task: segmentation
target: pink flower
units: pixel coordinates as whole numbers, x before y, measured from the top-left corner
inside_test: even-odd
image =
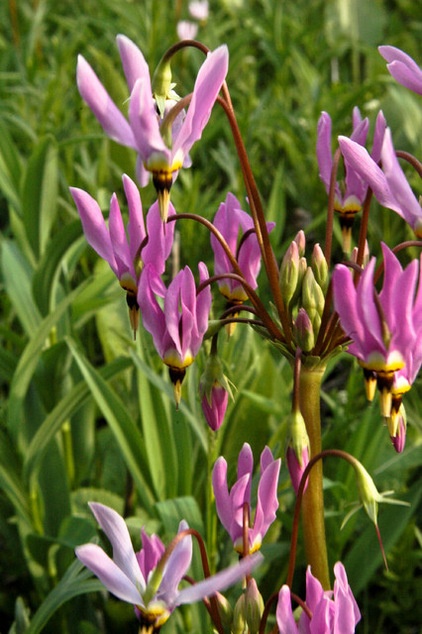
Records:
[[[175,386],[176,403],[180,401],[180,386],[185,374],[186,368],[191,365],[200,348],[208,326],[208,318],[211,306],[211,292],[209,284],[197,295],[194,277],[188,266],[180,270],[167,289],[153,266],[147,264],[141,277],[138,293],[138,300],[145,329],[152,335],[157,352],[170,370],[170,376]],[[207,266],[203,263],[199,263],[200,282],[205,281],[208,277]],[[157,296],[163,299],[163,306],[159,303]]]
[[[125,227],[117,197],[114,193],[110,201],[109,224],[108,229],[101,210],[95,199],[82,189],[69,188],[77,207],[87,241],[102,258],[108,262],[123,289],[127,292],[127,298],[133,330],[137,330],[138,316],[137,290],[143,266],[148,263],[154,266],[158,274],[162,274],[173,243],[174,227],[170,226],[164,231],[157,202],[152,205],[147,216],[147,232],[145,228],[141,199],[138,188],[128,176],[124,175],[122,179],[128,208],[129,222]],[[175,213],[173,206],[171,213]]]
[[[115,510],[98,503],[90,503],[90,507],[100,526],[107,536],[113,546],[113,558],[109,557],[101,547],[92,543],[85,544],[76,548],[76,554],[80,561],[92,571],[109,591],[120,599],[134,605],[136,613],[141,623],[153,632],[158,632],[177,606],[195,602],[224,589],[237,582],[250,572],[261,560],[260,554],[255,555],[226,570],[222,571],[195,584],[179,589],[180,584],[190,566],[192,557],[192,540],[189,534],[178,540],[166,561],[162,561],[166,549],[157,535],[148,536],[142,529],[142,550],[135,554],[125,521]],[[182,521],[179,526],[179,534],[189,528],[186,522]]]
[[[395,255],[386,245],[382,244],[384,259],[384,277],[383,288],[379,294],[374,287],[375,258],[371,259],[363,271],[355,288],[351,271],[344,265],[337,265],[333,274],[333,288],[334,306],[340,318],[342,328],[351,341],[348,351],[358,358],[360,365],[369,373],[373,373],[384,396],[383,415],[388,419],[391,415],[392,398],[395,398],[395,409],[400,403],[401,395],[411,387],[422,362],[422,347],[421,343],[422,329],[422,284],[421,279],[422,261],[413,260],[404,270]],[[393,424],[392,436],[397,435]]]
[[[345,156],[345,182],[337,182],[335,189],[335,210],[341,213],[355,213],[361,209],[367,190],[367,184],[358,170],[349,161]],[[327,192],[329,192],[333,160],[331,148],[331,117],[324,111],[318,121],[317,146],[317,156],[321,180],[324,184]],[[368,118],[362,120],[359,110],[355,107],[353,111],[353,131],[351,138],[355,143],[362,147],[366,144],[369,126]],[[376,122],[372,154],[374,161],[378,163],[386,124],[383,114],[379,112]]]
[[[422,210],[420,202],[413,193],[409,184],[397,159],[391,136],[391,131],[387,127],[381,153],[382,170],[378,165],[369,155],[364,148],[346,137],[338,137],[341,150],[345,159],[373,191],[376,198],[382,205],[395,211],[409,224],[418,238],[422,237]]]
[[[250,516],[251,506],[251,488],[253,472],[253,457],[250,445],[246,442],[242,448],[238,458],[237,480],[229,492],[227,482],[227,461],[222,457],[218,458],[213,469],[212,479],[217,511],[220,520],[232,539],[235,548],[239,553],[244,554],[243,534],[244,526],[244,508],[246,504],[249,517]],[[247,529],[249,543],[245,546],[249,552],[254,552],[261,547],[262,540],[271,524],[275,519],[278,506],[277,491],[278,480],[281,463],[280,459],[274,460],[270,449],[266,446],[261,454],[260,465],[260,477],[257,495],[257,504],[253,523]]]
[[[401,84],[411,90],[421,95],[422,95],[422,70],[411,57],[396,47],[385,45],[378,47],[378,49],[383,58],[388,62],[387,67],[391,75]]]
[[[251,288],[255,289],[257,285],[257,278],[261,265],[261,254],[253,223],[251,216],[241,209],[240,203],[232,193],[228,193],[225,202],[221,203],[213,221],[214,226],[218,229],[228,244],[232,253],[236,258],[246,281]],[[218,280],[219,291],[232,303],[242,303],[248,297],[241,283],[229,278]],[[233,268],[223,248],[215,236],[211,234],[211,244],[214,254],[214,271],[216,275],[223,275],[227,273],[233,273]],[[266,223],[270,232],[276,223]]]
[[[212,108],[227,74],[228,66],[228,50],[224,45],[209,53],[198,73],[188,109],[186,113],[180,112],[177,117],[168,117],[168,108],[163,113],[164,119],[157,112],[157,104],[153,94],[148,66],[141,52],[131,40],[124,36],[118,34],[117,41],[130,94],[129,105],[129,122],[123,115],[114,103],[90,66],[81,55],[78,59],[77,72],[77,83],[81,95],[100,123],[107,135],[117,142],[135,149],[138,154],[138,177],[142,186],[147,183],[147,172],[152,172],[155,186],[158,192],[162,216],[166,220],[169,192],[172,182],[179,169],[189,161],[188,153],[193,144],[201,138],[202,132],[209,119]],[[167,100],[173,95],[167,94],[158,96]],[[175,101],[170,101],[171,108],[175,105]]]
[[[306,604],[312,614],[311,619],[304,610],[297,625],[293,615],[291,604],[290,588],[285,585],[280,589],[276,615],[279,634],[297,634],[301,633],[314,634],[353,634],[361,617],[360,612],[349,585],[346,572],[342,563],[338,561],[334,567],[335,580],[334,591],[324,591],[319,581],[312,574],[309,566],[306,573]]]

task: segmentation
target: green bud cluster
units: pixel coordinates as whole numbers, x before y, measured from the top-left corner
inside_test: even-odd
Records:
[[[250,578],[246,589],[237,602],[234,609],[232,628],[232,634],[258,634],[262,615],[264,610],[264,602],[262,596],[259,591],[255,580]]]
[[[293,328],[298,346],[305,352],[309,352],[313,349],[320,327],[325,304],[325,296],[329,282],[329,274],[327,262],[320,246],[316,243],[311,258],[311,262],[309,266],[304,255],[306,243],[304,232],[300,231],[288,248],[280,266],[279,284],[284,303],[290,314],[293,324]]]

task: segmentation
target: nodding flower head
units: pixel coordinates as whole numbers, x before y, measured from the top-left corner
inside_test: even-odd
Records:
[[[258,550],[267,531],[275,519],[278,506],[277,490],[281,459],[274,460],[271,450],[267,447],[261,452],[260,464],[260,476],[257,493],[257,504],[253,524],[251,520],[251,491],[253,471],[253,457],[250,445],[245,442],[238,457],[237,480],[229,492],[227,481],[227,461],[222,457],[218,458],[213,469],[212,479],[217,511],[220,520],[232,539],[235,548],[239,553],[244,554]],[[244,535],[247,535],[247,544],[244,543]],[[244,526],[246,520],[249,526]]]
[[[174,235],[174,226],[169,226],[165,232],[159,214],[158,202],[152,205],[147,215],[145,225],[140,194],[136,184],[125,174],[122,179],[128,210],[128,222],[125,228],[122,214],[116,194],[112,196],[110,203],[109,222],[107,227],[101,210],[95,199],[82,189],[69,188],[77,207],[87,241],[103,259],[107,261],[127,294],[127,300],[132,328],[136,334],[139,317],[139,308],[137,300],[138,285],[144,265],[151,264],[160,276],[164,272],[166,261],[171,251]]]
[[[180,401],[181,384],[185,375],[186,368],[191,365],[200,348],[208,326],[208,318],[211,306],[211,291],[208,284],[198,294],[193,274],[189,267],[183,268],[166,288],[153,266],[147,265],[144,270],[139,286],[138,295],[138,303],[140,307],[145,329],[152,335],[156,349],[165,364],[169,367],[171,379],[175,387],[176,404]],[[200,283],[208,279],[208,271],[205,263],[199,263]]]
[[[375,258],[371,259],[361,274],[358,283],[354,285],[352,272],[344,265],[337,265],[333,274],[333,289],[334,305],[345,333],[351,340],[348,351],[357,357],[368,381],[376,381],[381,393],[382,414],[388,419],[399,411],[402,394],[410,388],[422,363],[422,349],[420,344],[422,333],[422,320],[420,316],[422,307],[422,261],[413,260],[404,270],[395,255],[386,245],[382,244],[384,259],[384,278],[382,290],[378,293],[374,285]],[[394,422],[389,434],[395,437],[397,430]],[[396,417],[397,426],[400,420]]]
[[[152,173],[155,186],[157,190],[162,219],[167,220],[170,187],[179,169],[190,164],[188,153],[193,144],[201,138],[202,132],[208,121],[213,107],[226,76],[228,68],[228,48],[223,45],[208,54],[198,73],[187,111],[178,105],[173,92],[155,97],[152,86],[148,66],[140,50],[129,38],[119,35],[117,41],[130,95],[128,121],[115,104],[93,70],[83,57],[79,55],[77,69],[77,81],[79,92],[96,117],[108,136],[117,142],[135,149],[138,155],[137,175],[142,186],[148,182],[148,173]],[[159,99],[166,101],[162,113],[156,105],[163,103]]]
[[[388,62],[387,67],[391,75],[402,85],[420,95],[422,95],[422,70],[412,58],[401,50],[392,46],[385,45],[378,48],[378,49],[383,58]]]

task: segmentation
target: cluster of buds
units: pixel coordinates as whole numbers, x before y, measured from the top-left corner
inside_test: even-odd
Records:
[[[327,261],[319,244],[315,244],[311,258],[311,264],[308,265],[305,255],[306,238],[304,232],[300,231],[290,245],[281,263],[279,281],[282,297],[294,326],[294,332],[297,345],[303,352],[308,353],[314,348],[319,332],[325,305],[325,296],[329,281],[329,275]]]

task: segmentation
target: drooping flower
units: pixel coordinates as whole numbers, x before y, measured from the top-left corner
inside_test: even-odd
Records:
[[[156,534],[150,537],[142,530],[142,548],[140,552],[135,553],[125,521],[115,510],[98,503],[90,503],[90,507],[100,526],[107,536],[113,546],[113,558],[109,557],[99,545],[90,543],[76,547],[76,554],[80,561],[92,571],[110,592],[120,599],[134,605],[136,613],[141,623],[153,634],[158,632],[176,607],[183,604],[192,603],[223,590],[243,578],[261,560],[260,555],[251,557],[228,569],[190,586],[179,589],[180,584],[191,563],[192,555],[192,541],[190,535],[179,537],[166,558],[164,545]],[[190,527],[183,520],[179,526],[179,535]]]
[[[146,217],[147,231],[145,226],[141,198],[137,186],[127,175],[123,175],[122,180],[128,208],[128,223],[125,227],[117,197],[114,193],[110,201],[109,224],[107,228],[101,209],[96,200],[83,190],[71,187],[70,191],[78,210],[87,241],[102,258],[107,261],[118,279],[121,286],[126,291],[132,328],[136,333],[139,317],[139,308],[137,300],[137,292],[142,269],[145,264],[150,263],[160,276],[164,271],[166,261],[171,251],[174,234],[174,226],[169,226],[165,231],[161,220],[157,201],[152,205]],[[175,213],[174,207],[170,210]]]
[[[241,209],[240,203],[234,195],[229,192],[225,201],[221,203],[214,217],[213,224],[219,231],[227,243],[233,255],[237,260],[240,268],[247,284],[254,290],[257,286],[257,278],[261,265],[261,254],[252,217]],[[248,296],[240,281],[228,278],[224,278],[218,281],[219,290],[231,305],[240,304],[246,300]],[[231,262],[217,238],[211,233],[211,244],[214,254],[214,269],[215,275],[223,275],[234,272]],[[274,228],[275,223],[267,223],[268,232]]]
[[[387,67],[391,75],[402,85],[418,94],[422,95],[422,70],[412,58],[401,50],[393,46],[384,45],[378,47],[378,49],[383,58],[388,62]]]
[[[227,462],[222,456],[218,458],[213,468],[212,479],[217,511],[220,520],[230,536],[235,548],[239,553],[254,552],[260,548],[264,536],[275,519],[278,506],[277,491],[278,480],[281,463],[280,459],[274,460],[271,450],[266,446],[260,456],[260,476],[257,493],[257,504],[253,522],[251,522],[251,490],[253,471],[253,457],[250,445],[246,442],[240,451],[238,459],[237,480],[229,492],[227,481]],[[247,513],[249,525],[246,529],[248,544],[243,544],[245,508]]]
[[[160,115],[157,111],[157,102],[155,98],[170,98],[170,111],[175,105],[174,94],[154,95],[147,63],[138,47],[127,37],[118,34],[117,41],[130,94],[129,105],[129,122],[116,106],[91,67],[81,55],[78,59],[77,72],[77,81],[80,94],[91,109],[108,136],[119,143],[134,148],[138,154],[138,176],[141,186],[147,183],[147,172],[151,172],[157,190],[163,219],[167,219],[169,192],[174,178],[181,167],[189,161],[188,153],[193,144],[201,138],[202,132],[209,119],[212,108],[227,74],[228,66],[228,51],[226,46],[221,46],[208,54],[198,73],[186,115],[177,109],[172,115],[167,108]],[[171,83],[167,84],[170,92]]]
[[[422,238],[422,209],[419,201],[413,192],[398,161],[391,137],[391,131],[387,127],[381,152],[382,170],[378,165],[369,155],[364,148],[346,137],[339,136],[339,143],[343,156],[353,168],[365,181],[373,191],[376,198],[382,205],[395,211],[408,223],[418,238]]]
[[[180,402],[180,391],[186,368],[191,365],[200,348],[208,326],[208,318],[211,306],[211,291],[208,284],[198,295],[193,274],[189,267],[182,268],[167,289],[153,266],[147,264],[141,277],[138,293],[138,300],[145,329],[152,335],[156,349],[165,364],[169,367],[171,379],[175,386],[176,403]],[[202,262],[198,265],[201,283],[208,279],[208,271],[206,265]],[[163,298],[163,307],[156,297]]]
[[[416,376],[422,362],[421,338],[422,334],[421,304],[422,300],[422,261],[413,260],[404,270],[395,255],[386,245],[382,244],[384,260],[384,278],[382,291],[378,293],[374,286],[375,257],[371,259],[361,275],[355,288],[350,270],[344,265],[337,265],[333,274],[333,290],[334,306],[339,316],[342,327],[346,334],[351,340],[348,351],[356,357],[369,378],[376,380],[382,396],[382,414],[389,420],[394,413],[392,409],[393,397],[395,401],[395,408],[398,412],[402,394],[409,389]],[[390,431],[390,436],[396,436],[398,419],[393,416]]]
[[[348,582],[346,571],[342,563],[338,561],[334,566],[335,581],[333,591],[324,591],[318,579],[313,576],[309,566],[306,573],[306,605],[311,614],[310,618],[304,609],[297,624],[292,611],[290,589],[287,585],[283,585],[279,593],[276,615],[279,634],[297,634],[301,633],[316,634],[353,634],[361,617],[359,609]]]
[[[350,253],[351,229],[355,216],[361,209],[367,193],[367,183],[362,178],[358,170],[345,158],[344,164],[345,174],[344,180],[336,182],[335,191],[334,209],[340,216],[340,222],[343,234],[343,251]],[[330,190],[331,173],[333,166],[333,157],[331,149],[331,136],[332,130],[331,117],[324,111],[318,121],[317,142],[317,156],[320,176],[328,194]],[[351,137],[355,143],[363,147],[366,143],[369,127],[369,122],[367,118],[362,119],[358,108],[356,106],[353,111],[353,131]],[[380,111],[376,120],[373,144],[371,155],[375,162],[379,161],[386,124],[382,111]]]

